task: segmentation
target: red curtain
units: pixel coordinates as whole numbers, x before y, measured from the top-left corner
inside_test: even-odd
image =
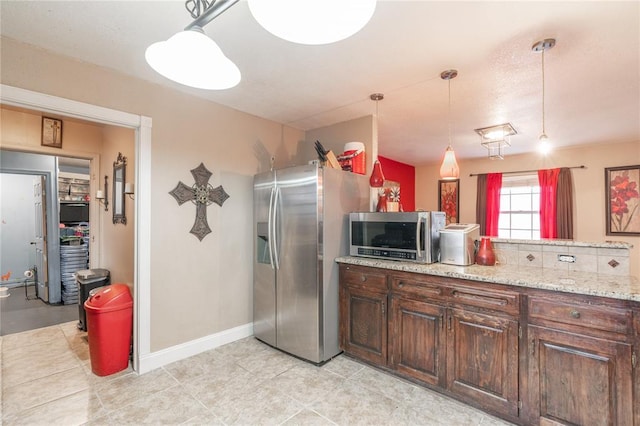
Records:
[[[557,238],[557,187],[560,168],[553,169],[539,170],[538,174],[540,189],[540,237],[544,239],[547,238]]]
[[[498,225],[500,209],[500,192],[502,184],[502,173],[488,173],[487,178],[486,214],[486,236],[498,236]]]

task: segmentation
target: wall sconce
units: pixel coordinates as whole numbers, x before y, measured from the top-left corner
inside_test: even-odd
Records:
[[[475,132],[479,134],[481,138],[481,145],[485,147],[488,151],[488,157],[491,159],[504,159],[504,153],[503,151],[504,147],[511,146],[510,141],[510,136],[517,134],[517,132],[510,123],[505,123],[499,125],[491,126],[483,128],[475,129]]]
[[[128,195],[130,199],[134,199],[134,184],[132,183],[125,183],[124,192],[124,194]]]
[[[96,195],[96,200],[105,206],[105,211],[108,211],[108,203],[109,205],[108,196],[108,176],[105,175],[104,192],[101,190],[97,190]]]

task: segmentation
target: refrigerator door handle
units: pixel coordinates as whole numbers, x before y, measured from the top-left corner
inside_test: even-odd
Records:
[[[277,232],[278,210],[278,202],[280,195],[280,188],[276,187],[275,191],[275,195],[273,203],[273,214],[272,231],[273,241],[273,251],[275,263],[275,269],[279,271],[279,253],[278,255],[279,246],[277,238]]]
[[[417,250],[416,258],[421,260],[422,256],[420,244],[422,233],[422,221],[420,217],[419,217],[416,224],[416,252]]]
[[[274,196],[275,192],[275,188],[271,188],[269,207],[267,227],[268,229],[268,237],[269,257],[271,268],[275,269],[273,258],[273,249],[272,244],[273,239],[272,230],[272,216]]]

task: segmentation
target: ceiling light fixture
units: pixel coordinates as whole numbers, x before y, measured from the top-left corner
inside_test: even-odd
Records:
[[[535,43],[532,47],[532,51],[542,53],[542,127],[542,133],[539,138],[539,146],[538,148],[541,153],[545,155],[551,151],[552,146],[545,130],[545,74],[544,55],[545,51],[554,47],[556,43],[556,39],[545,39]]]
[[[328,44],[348,38],[362,29],[372,17],[376,7],[376,0],[321,0],[312,1],[290,0],[249,0],[248,3],[250,11],[259,24],[272,34],[287,41],[301,44],[314,45]]]
[[[503,147],[511,146],[510,140],[510,136],[517,134],[517,132],[510,123],[505,123],[499,125],[491,126],[483,128],[475,129],[475,132],[479,134],[481,138],[481,145],[488,149],[488,155],[490,159],[504,159]]]
[[[451,79],[455,78],[458,74],[457,70],[452,69],[441,72],[441,78],[448,81],[448,90],[449,94],[448,105],[448,113],[449,117],[448,132],[449,141],[440,170],[440,175],[442,179],[452,180],[459,178],[459,169],[453,149],[451,145]]]
[[[187,86],[203,89],[214,90],[228,89],[237,85],[242,78],[239,69],[230,59],[226,57],[216,43],[204,33],[203,26],[225,11],[240,0],[187,0],[185,6],[195,20],[182,31],[165,41],[154,43],[146,49],[145,58],[148,64],[157,72],[167,78]]]

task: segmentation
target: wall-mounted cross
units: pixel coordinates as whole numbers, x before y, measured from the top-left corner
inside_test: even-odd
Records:
[[[176,200],[180,206],[188,200],[196,204],[196,215],[194,224],[190,232],[199,238],[200,242],[211,230],[207,221],[207,206],[214,202],[220,206],[230,197],[221,186],[214,188],[209,183],[209,179],[212,174],[202,163],[197,168],[190,170],[196,182],[191,188],[180,181],[174,189],[169,192]]]

